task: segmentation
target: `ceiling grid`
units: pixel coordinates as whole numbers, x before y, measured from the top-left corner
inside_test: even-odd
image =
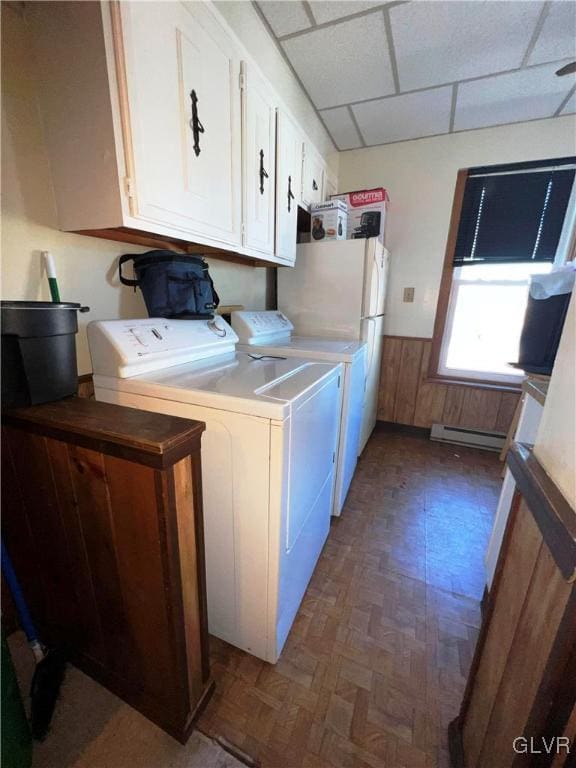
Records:
[[[382,3],[359,0],[261,0],[255,4],[268,29],[338,148],[344,150],[569,114],[575,112],[575,75],[557,77],[555,71],[576,57],[576,4],[570,0],[515,0],[483,2],[479,0],[417,0]]]

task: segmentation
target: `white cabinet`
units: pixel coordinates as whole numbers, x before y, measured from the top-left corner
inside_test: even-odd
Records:
[[[274,254],[275,195],[276,107],[273,94],[264,80],[255,73],[253,69],[243,63],[242,68],[243,120],[242,138],[243,156],[244,226],[244,245],[248,248],[257,250],[267,254]]]
[[[338,178],[327,168],[325,173],[324,194],[324,200],[330,200],[331,196],[337,194],[338,190]]]
[[[294,264],[296,256],[298,204],[301,198],[301,182],[303,138],[300,130],[284,110],[279,109],[277,115],[277,125],[276,212],[276,256],[289,264]]]
[[[324,184],[325,164],[322,157],[311,143],[306,140],[304,144],[302,179],[302,201],[303,205],[307,206],[324,201]]]
[[[276,143],[276,113],[282,102],[211,2],[137,2],[126,0],[122,2],[32,3],[26,11],[35,59],[40,62],[38,92],[61,229],[152,246],[159,241],[181,247],[191,243],[277,264],[293,264],[298,203],[306,205],[323,199],[324,160],[293,120],[283,111],[278,123],[280,138]],[[288,179],[294,196],[288,209]],[[276,161],[281,169],[276,183]]]
[[[132,214],[149,222],[159,222],[191,234],[201,234],[229,244],[241,243],[239,54],[233,42],[201,3],[124,2],[119,4],[121,16],[121,31],[113,18],[113,30],[117,47],[121,32],[124,56],[127,103],[120,102],[120,109],[129,115],[131,131],[124,141],[133,159]]]
[[[139,237],[162,237],[232,249],[241,248],[241,150],[240,49],[207,4],[170,2],[72,3],[34,3],[28,16],[36,59],[43,64],[38,68],[40,107],[46,129],[45,137],[51,162],[60,226],[65,230],[80,231],[127,239],[134,229]]]
[[[491,588],[509,515],[512,507],[513,499],[516,488],[516,482],[509,468],[506,469],[495,516],[490,539],[486,550],[485,561],[487,590]],[[544,402],[538,399],[529,392],[522,392],[521,399],[520,413],[514,435],[514,441],[533,445],[536,439],[544,408]]]

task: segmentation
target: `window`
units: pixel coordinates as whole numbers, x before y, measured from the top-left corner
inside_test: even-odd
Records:
[[[518,359],[518,349],[528,297],[530,277],[550,272],[554,264],[564,261],[574,216],[573,192],[576,158],[558,160],[499,167],[471,169],[459,177],[451,226],[454,230],[448,246],[438,307],[432,362],[434,373],[456,379],[468,379],[507,384],[519,383],[524,374],[509,364]],[[456,212],[458,197],[462,203]]]
[[[519,381],[524,374],[508,364],[517,360],[519,342],[527,302],[530,275],[550,272],[552,263],[520,263],[458,267],[454,269],[452,287],[440,360],[439,372],[443,375],[465,378],[488,379],[493,381],[512,382]]]

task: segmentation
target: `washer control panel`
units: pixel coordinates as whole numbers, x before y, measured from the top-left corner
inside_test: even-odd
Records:
[[[260,344],[283,340],[289,340],[294,329],[293,323],[281,312],[276,310],[264,311],[243,311],[232,312],[231,319],[232,328],[238,336],[240,343],[247,344]]]

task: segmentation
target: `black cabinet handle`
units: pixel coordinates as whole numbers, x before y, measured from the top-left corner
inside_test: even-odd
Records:
[[[260,151],[260,168],[259,172],[260,184],[260,193],[264,195],[264,179],[270,178],[268,174],[264,168],[264,152],[262,148]]]
[[[314,178],[312,181],[312,188],[315,192],[316,191],[318,190],[318,186],[316,181]]]
[[[292,211],[291,210],[291,201],[295,199],[295,197],[291,189],[291,177],[289,174],[288,179],[288,191],[287,195],[288,203],[288,212]]]
[[[194,142],[193,146],[194,152],[197,157],[200,154],[201,150],[199,142],[200,134],[205,133],[205,129],[199,119],[197,106],[198,100],[195,90],[193,88],[190,93],[191,103],[191,108],[192,116],[189,124],[192,130]]]

